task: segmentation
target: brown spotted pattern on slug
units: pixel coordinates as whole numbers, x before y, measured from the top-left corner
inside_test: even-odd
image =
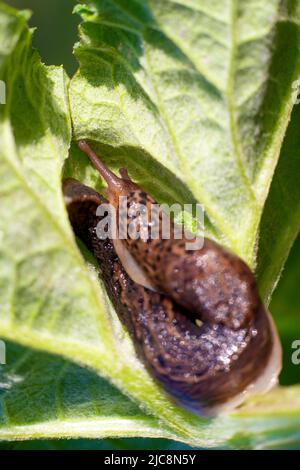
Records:
[[[145,232],[149,236],[135,238],[127,237],[123,242],[138,263],[141,269],[145,271],[151,283],[160,291],[170,296],[183,307],[197,315],[203,321],[207,321],[217,324],[223,324],[233,329],[239,329],[253,323],[257,314],[261,311],[261,305],[254,277],[250,269],[241,259],[210,239],[205,238],[203,248],[196,250],[186,250],[186,244],[190,241],[184,238],[178,239],[174,238],[175,226],[171,221],[170,239],[164,239],[160,236],[156,239],[152,237],[151,230],[152,220],[149,216],[149,220],[141,222],[140,232]],[[79,146],[88,156],[108,184],[107,192],[110,203],[119,211],[120,207],[120,196],[127,196],[127,207],[126,216],[127,228],[136,219],[138,207],[142,205],[147,207],[149,215],[152,204],[157,204],[153,198],[131,181],[127,173],[124,178],[118,177],[108,169],[91,149],[85,141],[80,141]],[[158,232],[161,236],[161,211],[160,213]]]
[[[100,218],[96,216],[97,207],[106,200],[96,192],[74,180],[67,180],[64,185],[64,193],[70,220],[75,233],[83,240],[99,261],[100,274],[105,284],[106,289],[119,317],[127,328],[132,338],[138,355],[152,374],[172,397],[181,405],[195,412],[202,413],[206,410],[224,404],[242,392],[261,375],[270,357],[272,349],[272,338],[269,321],[262,304],[258,302],[255,313],[246,321],[246,315],[238,328],[226,319],[225,313],[220,319],[214,319],[210,308],[208,318],[195,312],[187,310],[174,301],[172,297],[148,289],[132,281],[120,263],[111,240],[100,240],[96,234],[96,228]],[[148,265],[150,260],[154,271],[159,250],[155,250],[151,261],[151,243],[145,243],[137,259],[144,257]],[[197,325],[198,318],[205,319],[204,324]],[[168,248],[165,253],[160,250],[160,256],[166,256]],[[138,196],[143,200],[145,196],[142,192]]]
[[[171,296],[174,300],[188,310],[197,314],[202,321],[209,321],[213,323],[221,323],[233,329],[240,329],[251,322],[260,306],[260,301],[254,277],[247,265],[239,258],[213,241],[205,238],[203,247],[198,250],[186,250],[186,244],[192,241],[185,238],[179,239],[174,239],[175,225],[171,222],[170,239],[166,240],[160,236],[156,239],[151,238],[152,220],[150,217],[145,223],[144,231],[140,226],[140,233],[148,234],[148,238],[141,238],[133,239],[128,237],[124,242],[136,260],[159,291]],[[127,227],[136,216],[137,211],[130,209],[144,205],[147,209],[149,215],[152,204],[157,204],[153,198],[140,189],[128,192],[127,211]],[[161,211],[158,230],[161,235]]]

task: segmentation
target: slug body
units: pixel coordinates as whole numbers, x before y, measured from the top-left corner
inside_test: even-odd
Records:
[[[171,223],[170,238],[165,240],[160,236],[153,240],[150,236],[117,240],[99,240],[96,229],[101,217],[96,215],[97,207],[106,200],[95,191],[74,180],[65,182],[64,191],[70,219],[75,232],[87,245],[98,259],[106,289],[120,318],[132,336],[138,354],[152,374],[181,406],[201,414],[216,414],[219,410],[239,404],[250,392],[264,392],[276,384],[281,364],[281,349],[275,328],[259,297],[253,274],[242,260],[213,241],[205,238],[202,249],[188,251],[185,244],[191,240],[175,238],[175,225]],[[121,170],[121,179],[105,167],[84,141],[80,145],[108,183],[107,196],[122,218],[122,209],[119,205],[119,196],[127,196],[126,227],[132,222],[131,209],[139,204],[147,207],[157,203],[154,199],[130,180],[125,170]],[[123,264],[124,252],[128,252],[135,263],[133,268]],[[137,265],[149,283],[134,282],[141,277],[134,272]],[[141,233],[149,233],[153,223],[149,220]],[[157,227],[160,235],[162,216],[160,212]]]

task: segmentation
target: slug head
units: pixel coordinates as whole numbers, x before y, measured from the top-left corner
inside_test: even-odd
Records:
[[[105,191],[110,202],[113,206],[117,208],[119,203],[119,196],[128,196],[130,192],[140,188],[131,181],[127,172],[124,168],[120,169],[120,173],[121,177],[119,177],[106,167],[96,154],[84,140],[80,140],[78,144],[79,148],[86,154],[93,165],[104,179],[108,185]]]

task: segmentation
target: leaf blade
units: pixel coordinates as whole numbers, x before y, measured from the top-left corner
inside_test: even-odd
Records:
[[[1,228],[5,243],[0,262],[0,291],[5,311],[0,318],[0,335],[28,347],[55,353],[96,370],[153,414],[162,418],[156,432],[194,445],[209,446],[227,446],[260,445],[255,436],[258,432],[261,443],[277,430],[297,438],[295,430],[299,422],[298,388],[289,391],[284,388],[244,407],[242,413],[210,420],[194,417],[171,404],[141,365],[95,277],[89,273],[77,248],[67,220],[60,188],[60,171],[70,143],[70,126],[66,93],[66,80],[61,70],[44,68],[30,49],[30,33],[26,30],[24,18],[17,21],[15,47],[4,59],[5,74],[10,71],[13,63],[22,55],[22,68],[18,69],[9,93],[9,105],[0,121],[0,133],[3,143],[0,172],[6,185],[1,186],[2,207],[18,208],[3,212]],[[226,49],[231,58],[219,72],[218,62],[211,64],[209,76],[204,75],[189,54],[168,37],[179,10],[192,5],[194,13],[198,3],[192,0],[178,3],[174,6],[171,2],[151,2],[152,11],[145,2],[132,2],[129,7],[120,1],[103,3],[106,15],[98,15],[99,2],[88,2],[95,8],[80,7],[86,20],[82,27],[82,41],[76,50],[83,66],[71,83],[71,97],[75,136],[92,138],[114,167],[118,162],[127,162],[134,176],[160,200],[190,202],[204,198],[209,216],[208,232],[234,249],[253,264],[257,226],[262,208],[253,199],[253,192],[240,169],[242,160],[228,150],[234,147],[232,135],[224,147],[223,172],[217,166],[219,156],[214,150],[222,146],[237,124],[235,112],[224,98],[219,76],[231,69],[229,83],[230,95],[234,86],[232,45]],[[95,176],[80,161],[80,155],[72,148],[73,159],[67,162],[66,172],[95,182]],[[267,412],[277,415],[270,403],[278,392],[281,398],[289,394],[291,408],[283,410],[283,415],[266,418]],[[212,21],[222,22],[224,10],[216,6],[213,17],[201,22],[200,42],[206,39]],[[139,423],[133,417],[132,432],[140,425],[144,435],[152,435],[157,421],[143,414]],[[187,115],[197,116],[198,107],[194,107],[194,93],[204,104],[205,112],[192,130]],[[195,150],[192,146],[195,129],[209,142],[201,154],[201,164],[198,168],[199,136]],[[33,438],[43,428],[12,429],[18,439],[22,431]],[[177,86],[174,76],[185,85],[182,101],[176,99]],[[283,98],[284,107],[282,131],[288,120],[289,102]],[[108,419],[98,436],[115,431]],[[121,103],[124,111],[132,110],[130,133],[127,114],[117,113]],[[61,434],[75,437],[78,429],[62,429]],[[26,116],[35,119],[34,135],[26,122]],[[25,87],[33,70],[36,87]],[[18,237],[21,228],[8,222],[22,220],[22,239]],[[226,125],[220,126],[218,121],[226,109]],[[223,38],[217,37],[213,39],[217,51]],[[26,99],[22,102],[18,89],[20,83]],[[48,435],[52,435],[54,422],[49,421]],[[168,92],[167,100],[161,92],[162,83]],[[246,437],[242,432],[245,425],[250,427]],[[231,11],[230,18],[245,13]],[[148,57],[144,57],[143,40],[146,44]],[[155,24],[165,16],[163,26]],[[271,2],[275,12],[279,3]],[[172,107],[173,99],[176,103],[175,112]],[[192,166],[186,156],[191,155]],[[250,417],[260,408],[254,419]],[[291,420],[291,409],[296,415]],[[176,188],[173,174],[177,175]],[[177,131],[184,142],[178,140]],[[240,225],[241,217],[247,221]],[[87,420],[86,433],[90,432]]]

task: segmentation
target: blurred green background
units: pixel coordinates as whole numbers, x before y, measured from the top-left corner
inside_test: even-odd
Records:
[[[30,9],[33,13],[30,23],[32,27],[37,27],[34,37],[34,46],[38,49],[43,61],[48,65],[58,65],[63,64],[70,77],[74,74],[78,65],[72,54],[72,48],[77,39],[77,29],[79,22],[79,17],[71,14],[76,0],[6,0],[6,3],[18,8]],[[274,294],[270,309],[279,329],[284,351],[283,370],[280,379],[282,384],[287,385],[299,383],[300,375],[300,366],[293,365],[291,361],[292,350],[291,345],[295,339],[300,339],[300,235],[291,252],[283,273],[282,277]],[[151,439],[122,439],[86,440],[53,441],[37,441],[0,444],[0,449],[104,449],[108,450],[127,449],[164,449],[168,450],[183,449],[188,449],[188,446],[170,441]]]
[[[44,63],[48,65],[63,65],[70,76],[76,71],[77,63],[72,54],[73,45],[77,40],[77,29],[79,22],[79,17],[71,13],[76,3],[75,0],[4,0],[6,3],[19,9],[30,9],[33,13],[30,21],[30,25],[37,28],[34,35],[33,45],[38,49]]]

